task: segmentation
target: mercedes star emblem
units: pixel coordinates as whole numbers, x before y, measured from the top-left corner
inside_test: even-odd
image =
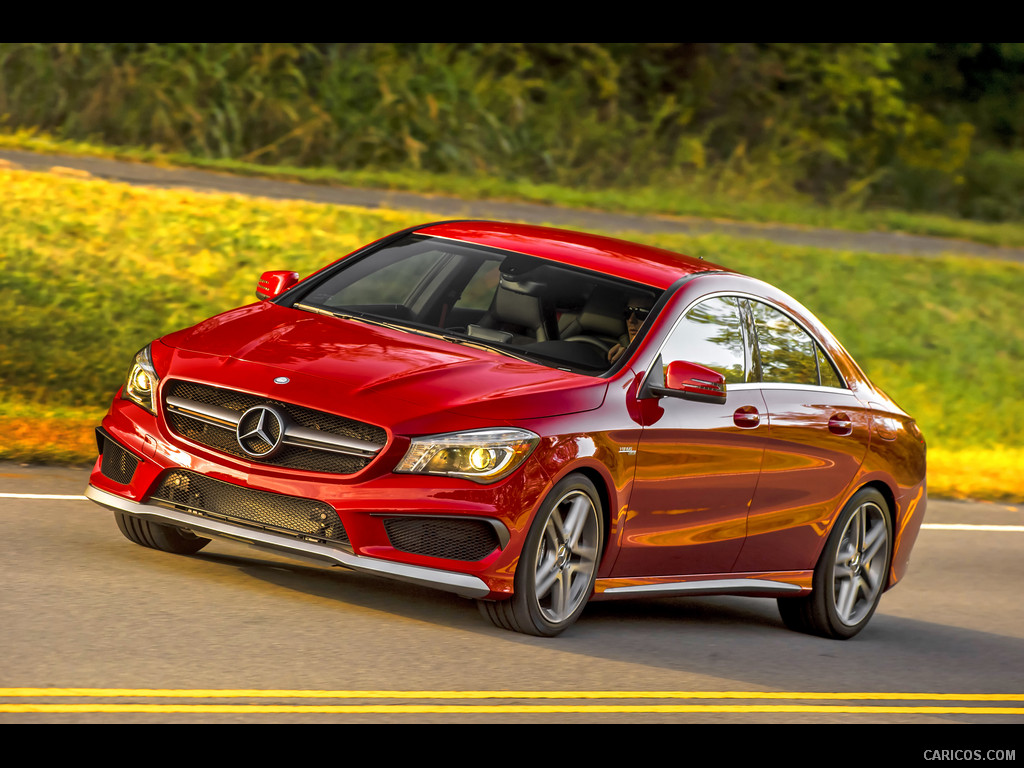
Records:
[[[285,419],[279,412],[268,406],[260,405],[249,408],[244,412],[236,427],[236,437],[238,444],[247,455],[256,458],[268,458],[279,450],[285,431]]]

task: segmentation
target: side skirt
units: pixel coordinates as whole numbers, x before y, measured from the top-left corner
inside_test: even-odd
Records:
[[[732,574],[719,576],[705,575],[629,579],[625,578],[606,578],[597,580],[593,599],[714,595],[730,595],[756,597],[796,596],[810,593],[813,575],[813,571]]]

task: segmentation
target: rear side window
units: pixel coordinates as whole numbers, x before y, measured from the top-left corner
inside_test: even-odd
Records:
[[[761,302],[750,300],[749,304],[754,323],[760,360],[761,380],[766,383],[782,383],[816,385],[839,388],[844,388],[842,380],[828,357],[821,348],[805,330],[787,315]]]

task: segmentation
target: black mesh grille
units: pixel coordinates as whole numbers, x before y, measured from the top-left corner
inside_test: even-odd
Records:
[[[281,467],[337,474],[352,474],[366,466],[372,459],[305,447],[286,445],[271,457],[257,460],[245,454],[238,444],[234,430],[195,420],[183,414],[165,409],[166,421],[173,431],[190,440],[237,457]],[[175,396],[235,411],[240,415],[249,408],[260,404],[270,405],[286,413],[290,420],[299,426],[332,434],[362,440],[382,446],[386,444],[386,432],[381,428],[339,416],[253,395],[191,382],[169,381],[165,389],[165,396]]]
[[[494,527],[484,521],[447,518],[413,517],[395,517],[384,520],[386,531],[392,544],[396,549],[415,554],[465,561],[477,561],[492,553],[499,543]]]
[[[347,544],[349,540],[343,525],[334,508],[323,502],[246,488],[184,470],[173,470],[166,476],[152,496],[152,500],[166,502],[178,508],[202,512],[209,515],[255,524],[278,531]]]
[[[103,441],[102,458],[100,470],[103,475],[117,483],[126,485],[130,483],[140,460],[115,442],[104,436]]]

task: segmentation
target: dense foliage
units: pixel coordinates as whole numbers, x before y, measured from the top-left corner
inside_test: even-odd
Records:
[[[35,126],[63,137],[276,164],[457,173],[592,187],[617,187],[702,181],[709,191],[807,193],[824,202],[854,206],[879,203],[994,220],[1020,218],[1024,204],[1024,107],[1018,96],[1024,85],[1024,44],[699,44],[695,43],[221,44],[30,44],[0,43],[0,120],[8,129]]]

